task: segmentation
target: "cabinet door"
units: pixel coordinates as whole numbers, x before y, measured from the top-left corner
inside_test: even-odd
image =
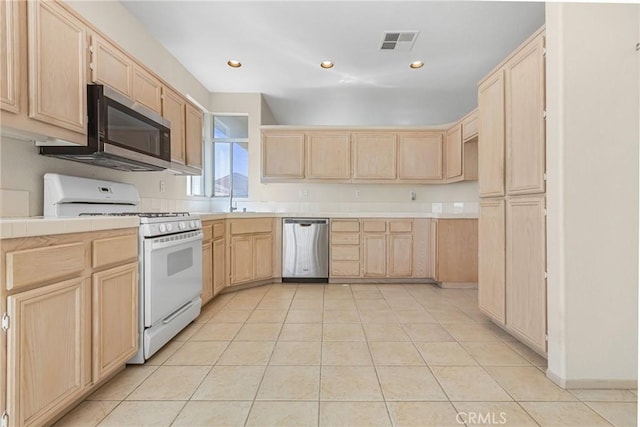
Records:
[[[504,105],[504,80],[503,71],[501,70],[490,77],[479,86],[478,95],[479,130],[478,141],[478,159],[479,167],[478,176],[480,197],[499,197],[505,195],[504,184],[505,162],[505,134]]]
[[[464,142],[465,142],[477,136],[478,134],[478,114],[477,109],[470,113],[463,119],[461,124],[462,126],[462,138]]]
[[[388,277],[411,277],[413,273],[413,268],[412,264],[413,256],[413,239],[412,235],[391,234],[389,237],[389,260]]]
[[[207,242],[203,243],[202,250],[202,261],[203,273],[202,292],[201,297],[203,305],[204,304],[212,299],[214,294],[213,283],[213,244],[212,240]]]
[[[28,5],[29,101],[29,116],[40,121],[77,132],[86,133],[86,63],[86,50],[87,36],[84,24],[68,12],[61,4],[51,1],[29,1]]]
[[[158,79],[136,64],[134,64],[133,89],[133,99],[151,110],[161,114],[161,92],[162,84]]]
[[[236,284],[252,280],[253,276],[253,245],[251,236],[235,236],[231,238],[231,250],[230,254],[231,262],[231,284]]]
[[[307,178],[314,179],[348,180],[351,174],[350,135],[348,132],[309,132],[307,135]]]
[[[304,163],[305,151],[304,146],[305,136],[302,131],[292,132],[263,133],[262,138],[262,176],[263,180],[276,179],[304,179]]]
[[[545,191],[544,175],[545,171],[545,121],[544,116],[545,102],[544,98],[545,94],[543,43],[544,39],[542,35],[530,42],[526,47],[507,63],[505,67],[506,131],[506,143],[507,165],[506,171],[507,191],[509,195],[540,193]]]
[[[254,279],[267,279],[272,277],[273,273],[273,239],[271,235],[259,235],[253,237],[254,263]]]
[[[77,278],[9,296],[7,300],[11,326],[8,331],[7,408],[12,417],[12,425],[20,426],[33,425],[45,425],[52,414],[74,402],[85,390],[86,379],[90,374],[84,361],[90,357],[90,349],[85,345],[90,339],[90,320],[85,314],[90,308],[84,296],[88,289],[84,279]]]
[[[132,59],[119,49],[96,34],[91,34],[91,82],[107,85],[130,99],[133,94],[133,63]]]
[[[445,166],[446,173],[446,179],[451,182],[455,181],[459,181],[463,179],[463,157],[462,146],[463,148],[462,138],[461,125],[457,125],[446,132],[446,168]]]
[[[187,164],[198,168],[202,168],[203,133],[203,124],[202,111],[195,107],[187,103],[186,118],[186,158]]]
[[[510,199],[507,203],[506,263],[507,303],[506,321],[507,327],[515,331],[541,352],[546,352],[546,281],[545,277],[546,265],[546,226],[544,210],[545,202],[544,196],[537,197],[517,198]]]
[[[225,239],[219,239],[213,241],[212,245],[213,257],[213,292],[215,296],[226,286],[225,279]]]
[[[385,234],[364,234],[362,246],[363,248],[363,275],[366,277],[385,277],[387,273],[387,244],[386,242],[387,238]]]
[[[393,133],[374,132],[376,133],[353,133],[352,136],[353,164],[354,162],[353,175],[353,179],[376,180],[396,180],[396,145],[397,135]]]
[[[439,282],[468,283],[476,283],[478,280],[478,227],[477,220],[473,219],[438,219],[437,242],[436,250],[438,254],[437,259],[437,274]]]
[[[21,7],[20,2],[12,0],[1,0],[0,5],[0,73],[2,77],[0,80],[0,108],[3,110],[18,113],[20,108],[19,101],[19,92],[20,88],[19,77],[22,71],[20,61],[20,39],[21,35],[18,8]]]
[[[183,164],[186,162],[185,151],[185,131],[186,109],[186,103],[182,97],[167,87],[162,87],[162,116],[171,122],[171,160]]]
[[[442,143],[443,145],[442,133],[438,132],[416,132],[412,133],[399,133],[398,156],[398,179],[403,180],[443,180],[443,154]]]
[[[94,382],[99,381],[119,369],[137,352],[139,343],[138,320],[138,262],[125,265],[93,274],[93,287],[92,291],[93,309],[93,372]]]
[[[505,289],[505,204],[504,200],[497,199],[481,201],[479,210],[478,231],[479,238],[478,245],[478,288],[479,308],[498,322],[504,325],[506,320],[505,315],[506,294]]]

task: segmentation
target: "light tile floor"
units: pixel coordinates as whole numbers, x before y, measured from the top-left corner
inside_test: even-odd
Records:
[[[633,390],[562,390],[544,376],[546,361],[491,323],[477,308],[477,290],[441,289],[433,285],[352,285],[274,284],[221,295],[203,309],[201,316],[144,365],[129,366],[64,417],[57,426],[392,426],[471,426],[492,424],[518,426],[636,426],[637,391]]]

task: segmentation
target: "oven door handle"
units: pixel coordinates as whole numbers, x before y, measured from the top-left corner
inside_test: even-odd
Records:
[[[203,233],[200,231],[197,235],[189,238],[174,240],[164,241],[166,242],[152,240],[150,248],[153,252],[153,250],[161,249],[169,247],[173,247],[182,244],[186,244],[191,243],[197,241],[203,241]]]
[[[166,318],[162,321],[163,324],[167,324],[169,323],[186,311],[193,305],[193,302],[190,302]]]

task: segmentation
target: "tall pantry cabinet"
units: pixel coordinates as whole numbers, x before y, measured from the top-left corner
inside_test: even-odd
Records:
[[[500,64],[494,71],[481,81],[478,88],[479,118],[479,184],[480,194],[479,231],[479,308],[515,336],[539,352],[546,353],[546,278],[545,93],[544,28],[535,33]]]

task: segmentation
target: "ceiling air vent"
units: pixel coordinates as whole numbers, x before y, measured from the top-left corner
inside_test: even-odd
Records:
[[[390,51],[411,51],[419,32],[417,31],[384,31],[380,47],[380,50]]]

